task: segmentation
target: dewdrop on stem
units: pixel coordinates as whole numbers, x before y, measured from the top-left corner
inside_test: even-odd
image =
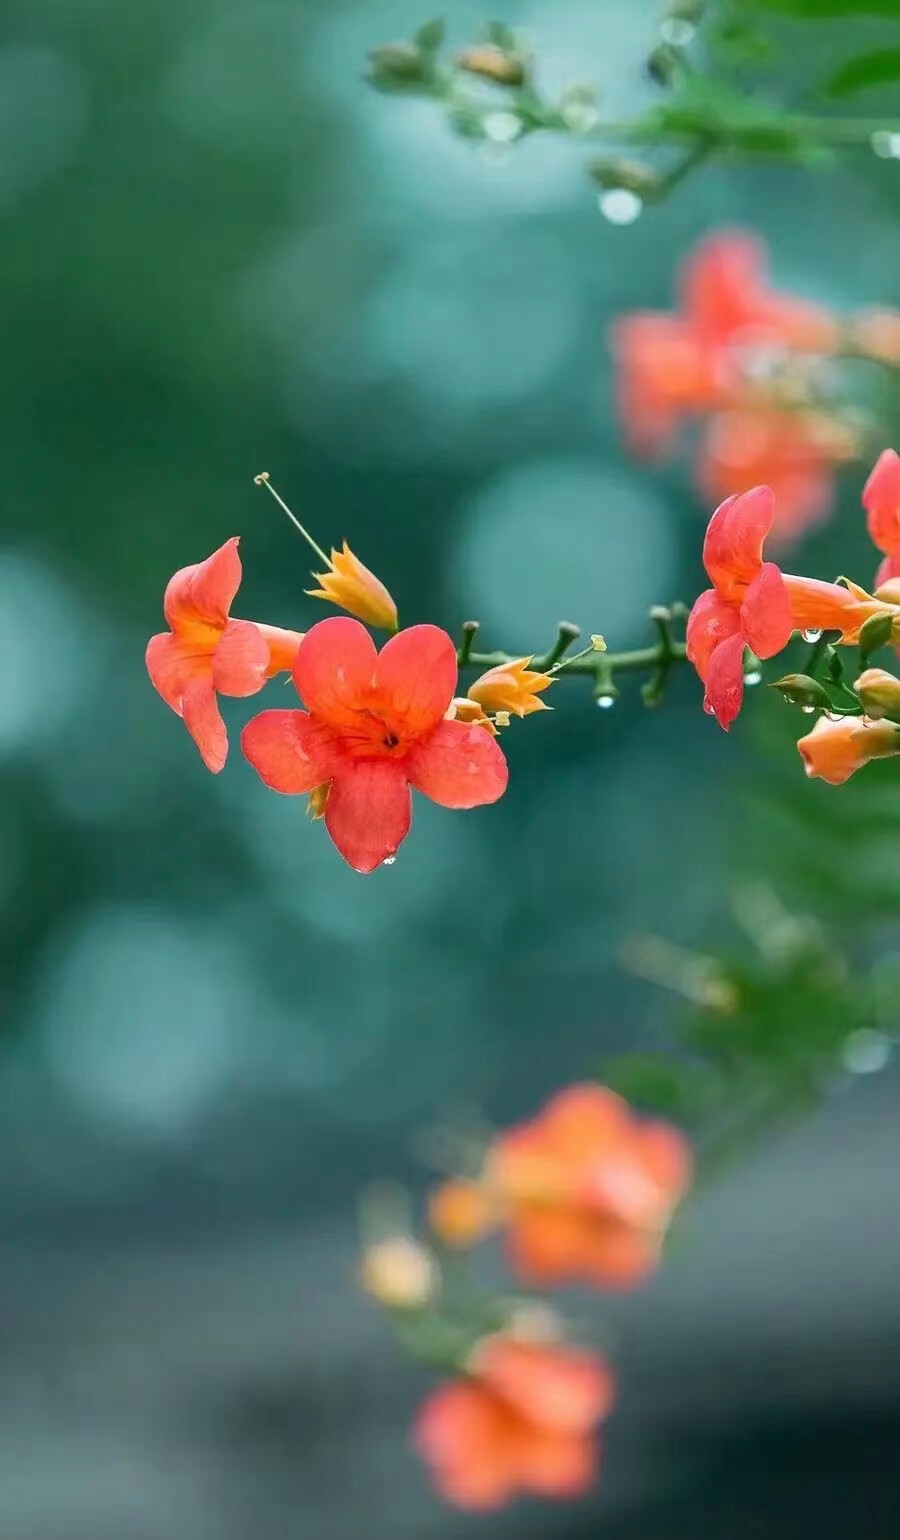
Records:
[[[801,634],[804,641],[810,644],[815,644],[821,639],[823,632],[819,629],[804,629]]]

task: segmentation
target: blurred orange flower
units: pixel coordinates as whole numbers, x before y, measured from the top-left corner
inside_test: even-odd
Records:
[[[900,457],[894,449],[885,449],[879,457],[865,485],[862,500],[867,516],[868,529],[872,541],[885,557],[878,570],[875,581],[876,589],[893,579],[900,578]]]
[[[762,483],[771,487],[776,497],[777,515],[772,537],[777,542],[794,540],[832,511],[834,468],[857,455],[858,439],[842,422],[819,412],[746,406],[716,413],[707,424],[698,450],[697,477],[700,489],[713,503]]]
[[[627,443],[637,455],[661,455],[673,448],[681,424],[689,417],[708,419],[697,452],[696,476],[703,494],[716,501],[764,482],[776,491],[778,513],[773,538],[790,541],[830,512],[834,467],[859,455],[860,435],[834,410],[819,408],[826,381],[821,362],[841,348],[892,364],[900,357],[900,313],[881,309],[844,322],[819,305],[772,289],[767,278],[765,247],[745,230],[722,230],[703,240],[685,261],[679,278],[679,306],[674,313],[636,312],[615,322],[610,340],[616,365],[619,413]]]
[[[476,1346],[465,1367],[465,1376],[437,1388],[422,1406],[415,1426],[415,1444],[430,1468],[437,1490],[449,1502],[468,1509],[497,1508],[522,1492],[557,1498],[576,1497],[589,1488],[599,1463],[595,1428],[610,1412],[614,1398],[614,1380],[604,1358],[560,1344],[524,1340],[506,1331],[486,1338]]]
[[[577,1084],[556,1095],[536,1118],[499,1135],[488,1151],[480,1181],[447,1183],[433,1198],[430,1213],[433,1229],[448,1244],[465,1246],[477,1240],[496,1224],[505,1225],[512,1266],[525,1282],[538,1285],[582,1281],[599,1286],[620,1288],[634,1285],[655,1267],[672,1213],[691,1182],[691,1158],[686,1139],[667,1123],[636,1118],[622,1097],[596,1084]]]

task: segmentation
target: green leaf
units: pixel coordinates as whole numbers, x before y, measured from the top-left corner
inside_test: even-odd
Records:
[[[837,70],[828,83],[827,90],[833,96],[844,96],[868,87],[900,82],[900,47],[873,51],[858,55],[848,60]]]
[[[486,26],[485,33],[488,42],[505,52],[516,53],[518,49],[518,41],[515,31],[505,24],[497,21],[489,21]]]
[[[423,24],[416,32],[413,40],[417,47],[425,54],[434,54],[440,49],[444,41],[446,31],[445,24],[442,18],[437,18]]]

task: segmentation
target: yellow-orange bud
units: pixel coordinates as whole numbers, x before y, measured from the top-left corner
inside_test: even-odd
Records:
[[[485,711],[504,712],[521,717],[546,708],[546,703],[536,698],[554,682],[551,676],[545,673],[529,670],[530,657],[523,657],[497,666],[489,670],[473,683],[468,692],[469,698],[477,702]]]
[[[886,718],[900,720],[900,680],[884,669],[868,668],[858,678],[854,687],[866,714],[871,720],[880,720]]]
[[[365,1291],[382,1304],[391,1309],[417,1309],[428,1303],[436,1294],[439,1282],[438,1270],[429,1252],[410,1236],[398,1235],[372,1244],[363,1254],[360,1269],[360,1282]]]
[[[307,592],[310,596],[322,598],[335,604],[373,627],[396,631],[398,623],[397,608],[387,589],[380,581],[351,551],[344,540],[342,552],[332,549],[328,572],[313,574],[322,587]]]
[[[900,753],[900,729],[889,722],[874,722],[865,717],[843,717],[835,720],[822,716],[810,733],[798,742],[798,749],[803,759],[807,777],[820,778],[833,785],[841,785],[860,768],[872,759],[891,756]]]
[[[331,786],[331,780],[321,784],[313,789],[309,794],[306,811],[309,819],[313,821],[319,820],[324,817],[328,796]]]
[[[488,1233],[495,1221],[494,1208],[489,1195],[477,1181],[454,1179],[443,1184],[430,1197],[428,1211],[430,1225],[435,1235],[448,1246],[464,1248],[474,1245]]]
[[[469,46],[459,54],[456,59],[457,67],[465,71],[502,85],[513,86],[522,85],[525,79],[526,71],[524,61],[518,56],[492,44]]]
[[[497,729],[478,702],[466,697],[454,697],[446,714],[447,719],[460,721],[469,724],[479,725],[493,735],[497,735]]]

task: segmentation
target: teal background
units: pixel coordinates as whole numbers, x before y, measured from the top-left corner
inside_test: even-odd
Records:
[[[645,712],[632,682],[613,712],[597,713],[579,681],[554,691],[554,711],[509,729],[510,791],[498,807],[458,816],[421,802],[397,865],[364,881],[343,866],[300,802],[267,793],[237,753],[214,779],[146,679],[142,655],[171,572],[240,533],[245,575],[237,612],[303,630],[324,612],[307,598],[309,553],[251,477],[263,468],[323,544],[346,539],[391,587],[405,621],[481,619],[485,644],[540,650],[564,617],[620,646],[641,644],[648,604],[695,595],[705,517],[682,462],[656,472],[628,461],[614,422],[606,327],[624,309],[670,304],[676,264],[703,233],[725,222],[751,225],[769,241],[777,282],[836,307],[900,303],[899,167],[866,154],[820,174],[778,163],[708,169],[626,230],[603,221],[576,145],[535,138],[498,165],[454,137],[430,105],[379,99],[361,84],[366,49],[425,20],[417,3],[7,0],[0,23],[0,518],[0,961],[4,1028],[0,1075],[0,1533],[21,1540],[314,1540],[459,1534],[467,1522],[436,1505],[404,1438],[424,1377],[400,1359],[353,1283],[355,1198],[373,1177],[425,1182],[420,1134],[437,1124],[517,1117],[612,1053],[665,1046],[677,1005],[620,968],[621,943],[637,930],[702,947],[728,932],[730,893],[768,860],[740,836],[740,788],[768,775],[752,726],[784,708],[758,691],[729,741],[701,714],[696,679],[676,676],[663,711]],[[701,1202],[664,1277],[611,1312],[624,1398],[608,1437],[607,1478],[590,1504],[480,1521],[487,1532],[639,1537],[892,1534],[900,1412],[896,1075],[890,1069],[760,1155]],[[533,29],[548,83],[595,77],[610,118],[653,100],[640,64],[655,36],[656,7],[622,0],[495,1],[500,18]],[[857,466],[841,477],[838,516],[796,557],[809,571],[870,577]],[[802,79],[844,37],[830,26],[781,65]],[[459,0],[448,19],[458,42],[473,34],[481,8]],[[225,703],[232,739],[259,700]],[[879,402],[897,438],[896,401]]]

